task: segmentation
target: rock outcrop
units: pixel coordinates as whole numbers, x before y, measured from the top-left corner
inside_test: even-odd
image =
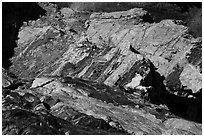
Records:
[[[175,91],[184,88],[184,90],[192,90],[192,93],[196,93],[202,88],[201,65],[201,39],[195,39],[186,33],[189,30],[178,21],[168,20],[164,20],[159,23],[148,23],[152,21],[149,14],[145,11],[141,9],[134,9],[122,12],[102,13],[93,13],[85,23],[88,31],[83,31],[70,28],[69,24],[82,22],[78,18],[67,14],[70,10],[62,9],[62,14],[64,14],[65,18],[59,21],[52,16],[43,18],[49,18],[44,22],[40,19],[31,23],[27,26],[23,27],[19,33],[18,47],[16,49],[16,55],[13,59],[13,69],[11,69],[21,77],[33,77],[44,74],[59,75],[67,76],[68,75],[79,77],[105,83],[106,85],[113,86],[125,75],[125,73],[137,66],[133,64],[145,63],[143,60],[148,60],[152,62],[158,73],[166,78],[166,86]],[[133,72],[134,74],[128,78],[131,82],[132,78],[139,76],[139,73]],[[20,69],[25,70],[20,72],[15,72]],[[138,64],[137,68],[144,67],[139,65]],[[19,62],[22,58],[24,61]],[[70,14],[74,14],[73,10]],[[56,16],[60,16],[59,12]],[[194,57],[196,53],[198,56]],[[143,78],[146,76],[140,76]]]
[[[149,13],[143,9],[137,8],[126,11],[103,13],[78,12],[70,9],[65,8],[58,10],[54,5],[50,4],[54,10],[49,10],[46,4],[41,3],[39,4],[47,10],[47,15],[42,17],[35,21],[24,23],[19,32],[18,46],[15,50],[15,56],[11,59],[13,64],[9,70],[20,78],[29,80],[35,79],[31,86],[22,91],[17,89],[5,93],[5,102],[14,98],[26,98],[25,95],[30,94],[35,99],[27,100],[29,107],[25,109],[22,101],[11,101],[14,106],[6,104],[3,116],[7,124],[6,116],[11,117],[16,113],[30,113],[27,115],[33,115],[33,120],[41,119],[39,134],[151,134],[201,134],[201,124],[187,121],[169,112],[173,109],[173,113],[181,108],[173,108],[178,104],[183,104],[179,106],[184,108],[181,116],[196,121],[201,121],[202,115],[201,93],[202,87],[202,43],[201,38],[194,38],[188,34],[188,28],[183,25],[181,21],[169,20],[164,20],[158,23],[154,23]],[[35,134],[32,125],[15,133],[11,133],[6,130],[4,134]],[[59,126],[55,127],[53,124],[49,123],[49,119],[58,121]],[[7,114],[7,110],[11,110],[17,104],[17,110],[13,110]],[[40,133],[41,129],[46,128],[48,133]],[[11,83],[5,80],[5,88]],[[189,129],[182,125],[188,124]],[[92,123],[98,124],[92,128]],[[195,108],[192,115],[191,108]],[[36,113],[42,110],[43,114]],[[180,126],[174,123],[182,123]],[[18,114],[16,119],[20,120]],[[16,127],[22,127],[21,124]],[[11,97],[14,95],[19,97]]]

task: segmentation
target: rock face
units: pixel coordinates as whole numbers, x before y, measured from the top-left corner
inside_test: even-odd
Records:
[[[128,25],[129,19],[126,21],[122,21],[128,18],[123,19],[123,17],[117,19],[117,17],[113,17],[113,19],[110,19],[111,14],[116,15],[112,13],[108,14],[109,13],[99,16],[94,15],[90,16],[91,20],[90,26],[87,31],[88,37],[90,37],[93,43],[100,44],[100,38],[101,36],[105,42],[109,40],[117,47],[129,47],[131,44],[134,50],[148,58],[153,63],[160,75],[168,78],[167,86],[171,88],[176,88],[176,90],[180,89],[182,85],[187,87],[185,89],[191,89],[194,93],[199,91],[202,87],[201,80],[202,82],[201,73],[199,70],[201,70],[201,49],[200,51],[201,44],[199,39],[189,38],[187,32],[187,28],[182,25],[179,25],[179,22],[168,20],[161,21],[160,23],[154,24],[144,23],[140,23]],[[181,73],[178,76],[180,83],[179,87],[175,87],[178,85],[170,85],[168,84],[176,80],[174,79],[169,79],[172,73],[175,73],[174,69],[176,69],[179,67]],[[198,62],[193,64],[191,63],[188,58],[193,58],[191,53],[196,48],[199,55],[198,59],[193,59]],[[126,13],[120,12],[120,16],[124,15]],[[140,16],[133,12],[132,14],[136,15],[137,17]],[[193,77],[188,74],[194,74]],[[129,13],[130,17],[132,15]],[[131,10],[128,12],[132,12]]]
[[[18,47],[16,49],[16,56],[12,59],[14,66],[10,69],[21,77],[30,77],[32,78],[44,74],[48,74],[61,76],[75,76],[81,78],[105,83],[106,85],[113,86],[117,85],[123,77],[128,75],[129,82],[136,77],[140,77],[144,78],[148,73],[148,69],[142,76],[139,68],[145,67],[138,64],[144,64],[149,61],[152,62],[158,73],[166,78],[166,86],[173,90],[179,90],[185,87],[185,90],[192,90],[192,93],[196,93],[202,88],[201,67],[201,40],[192,38],[191,36],[187,34],[187,28],[178,21],[168,20],[164,20],[159,23],[148,23],[152,21],[148,13],[141,9],[132,9],[128,11],[107,13],[93,13],[85,23],[87,31],[81,31],[70,28],[69,23],[74,24],[81,22],[78,18],[67,14],[70,10],[62,9],[62,12],[65,16],[61,22],[55,19],[50,15],[44,23],[41,19],[34,21],[28,26],[23,27],[19,33]],[[55,21],[55,26],[49,20]],[[25,71],[15,72],[21,69]],[[132,68],[132,74],[129,73]],[[197,52],[198,56],[194,57]],[[56,16],[60,16],[59,12]],[[69,14],[74,14],[73,11]]]
[[[5,105],[5,112],[3,112],[3,118],[12,117],[15,112],[7,114],[7,110],[11,110],[17,103],[19,113],[23,113],[32,110],[28,115],[34,115],[34,120],[41,118],[47,119],[40,124],[39,134],[201,134],[201,124],[186,121],[181,119],[170,113],[166,106],[170,109],[176,104],[182,103],[185,108],[181,116],[196,121],[201,121],[202,115],[202,107],[200,94],[202,89],[202,57],[201,38],[196,39],[188,34],[188,28],[183,25],[181,21],[165,20],[155,24],[147,11],[137,8],[125,11],[106,13],[99,13],[77,12],[70,9],[64,8],[58,11],[54,5],[49,5],[55,10],[49,10],[46,4],[40,3],[39,5],[47,10],[47,15],[42,17],[35,21],[24,23],[19,32],[18,46],[15,50],[15,56],[11,59],[13,64],[10,68],[11,72],[24,79],[35,79],[31,87],[26,87],[22,96],[17,89],[13,91],[5,93],[5,102],[14,98],[26,98],[24,94],[32,94],[31,96],[39,99],[30,99],[33,101],[26,100],[30,107],[26,108],[18,101],[14,101],[14,106],[9,106]],[[29,129],[22,129],[23,131],[8,133],[6,129],[4,134],[35,134],[33,126],[28,126]],[[54,128],[48,119],[62,119],[57,122],[59,126]],[[178,122],[189,124],[190,129],[174,125]],[[40,128],[47,128],[47,133],[41,132]],[[97,123],[96,127],[90,127],[93,123]],[[194,114],[190,113],[191,108],[194,108]],[[163,104],[163,107],[156,105],[157,104]],[[151,103],[145,103],[148,99]],[[14,125],[18,127],[22,127],[22,125]],[[37,112],[42,110],[43,114]],[[14,93],[17,97],[12,97]],[[5,123],[10,122],[5,119]],[[173,107],[176,112],[178,109]],[[8,84],[4,84],[6,88]]]

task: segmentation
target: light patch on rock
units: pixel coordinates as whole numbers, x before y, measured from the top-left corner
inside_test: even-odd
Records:
[[[136,56],[135,54],[129,54],[123,61],[119,67],[106,79],[104,83],[107,85],[112,86],[116,83],[115,82],[119,79],[119,76],[121,76],[125,74],[126,72],[130,70],[130,69],[134,64],[137,60],[141,60],[137,58],[139,57],[140,59],[140,56]]]
[[[202,87],[202,76],[197,69],[193,66],[189,64],[184,68],[184,69],[180,76],[180,80],[182,84],[182,85],[187,87],[187,89],[192,89],[193,93],[195,93],[199,91]]]
[[[7,78],[2,76],[2,87],[6,87],[10,85],[11,85],[11,83]]]
[[[93,62],[91,64],[86,66],[78,75],[79,78],[83,76],[91,66]]]
[[[49,78],[44,77],[40,78],[35,78],[35,79],[32,84],[31,88],[35,88],[40,86],[50,81],[52,79]]]
[[[64,15],[64,18],[69,18],[75,14],[75,11],[69,8],[62,8],[60,11],[62,12],[60,13]]]
[[[188,131],[192,133],[198,134],[202,134],[202,124],[196,123],[191,122],[183,119],[171,118],[167,120],[164,123],[164,124],[168,130],[166,131],[166,135],[167,133],[176,134],[177,131],[179,130]]]
[[[138,86],[134,88],[142,91],[147,92],[147,90],[151,88],[151,86],[149,87],[147,87],[139,85],[140,86]]]
[[[25,27],[23,30],[19,32],[18,36],[19,40],[18,41],[18,45],[22,44],[26,45],[32,41],[35,40],[36,37],[39,36],[40,36],[47,32],[47,31],[50,27],[51,26],[46,26],[42,28],[37,28]]]
[[[138,86],[139,86],[142,79],[143,79],[141,75],[140,74],[136,74],[135,76],[131,81],[131,82],[126,85],[125,84],[125,88],[129,87],[133,89]]]

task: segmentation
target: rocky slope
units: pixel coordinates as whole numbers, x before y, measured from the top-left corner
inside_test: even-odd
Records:
[[[147,102],[145,103],[135,94],[131,94],[125,93],[116,88],[111,88],[105,85],[100,84],[75,78],[47,77],[40,77],[42,78],[37,78],[33,81],[18,80],[18,83],[14,82],[10,85],[5,84],[3,88],[3,102],[2,128],[3,134],[36,134],[40,135],[49,134],[77,134],[81,135],[96,134],[104,135],[111,134],[135,134],[139,135],[150,134],[152,135],[157,134],[202,134],[202,124],[188,121],[181,118],[173,114],[164,106],[151,104]]]
[[[68,8],[58,9],[55,4],[39,3],[40,6],[47,10],[47,15],[23,25],[19,31],[18,38],[18,46],[15,50],[15,56],[11,59],[13,64],[10,68],[10,71],[18,76],[20,82],[12,82],[5,76],[3,91],[4,95],[3,101],[3,122],[4,134],[34,134],[38,127],[38,134],[202,134],[202,124],[182,119],[181,117],[190,120],[201,122],[202,116],[202,98],[201,94],[202,86],[202,42],[201,38],[193,38],[188,32],[188,28],[184,26],[181,21],[169,20],[163,20],[158,23],[154,23],[149,13],[143,9],[137,8],[125,11],[102,13],[78,12]],[[17,123],[23,119],[27,119],[23,122],[30,121],[35,121],[28,126],[23,123]],[[11,121],[5,117],[13,117],[14,114],[17,120]],[[20,115],[24,113],[34,116],[31,118]],[[10,128],[8,123],[12,123],[13,130],[9,131]],[[57,123],[57,127],[52,123]],[[48,129],[43,131],[44,128]]]

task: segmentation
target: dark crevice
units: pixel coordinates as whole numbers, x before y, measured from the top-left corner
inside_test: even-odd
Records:
[[[81,89],[86,92],[87,96],[92,97],[98,99],[107,103],[111,103],[117,106],[120,105],[125,105],[134,106],[135,104],[126,97],[122,91],[115,88],[110,87],[102,83],[94,82],[86,80],[85,80],[78,78],[72,78],[68,76],[66,77],[64,77],[62,81],[64,83],[72,85],[72,86],[75,90],[80,92],[80,88]]]
[[[171,112],[179,116],[184,118],[185,119],[192,121],[199,122],[197,123],[202,123],[202,99],[194,98],[180,97],[176,95],[168,93],[167,93],[165,97],[166,100],[165,104],[167,105]]]

